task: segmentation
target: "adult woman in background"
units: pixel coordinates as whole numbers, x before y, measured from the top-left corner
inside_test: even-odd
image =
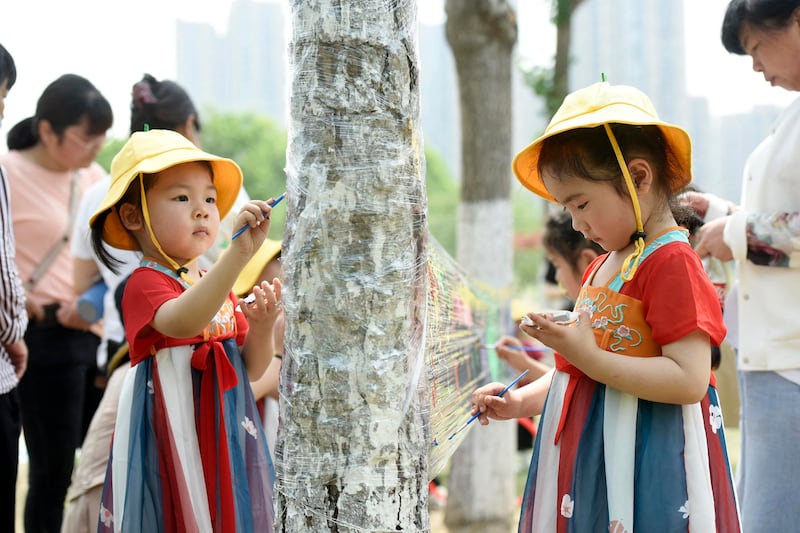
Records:
[[[100,337],[77,313],[73,276],[73,262],[68,243],[75,211],[85,188],[101,178],[104,172],[94,160],[114,119],[109,103],[89,81],[79,75],[65,74],[49,84],[38,100],[35,115],[18,123],[8,133],[9,152],[0,156],[0,162],[7,170],[12,201],[12,218],[16,240],[16,260],[26,293],[26,305],[30,321],[24,337],[30,351],[28,368],[18,387],[23,429],[29,460],[29,485],[25,508],[25,531],[59,531],[64,500],[74,461],[74,452],[80,444],[99,397],[94,386],[96,371],[95,355]]]
[[[728,215],[708,222],[701,228],[696,249],[700,255],[711,255],[721,260],[736,259],[738,283],[738,362],[740,380],[742,444],[738,473],[738,487],[744,531],[794,531],[800,521],[800,494],[797,490],[797,481],[800,477],[800,452],[797,447],[800,434],[800,357],[800,325],[793,310],[800,298],[800,121],[800,102],[798,98],[782,113],[767,136],[749,157],[744,169],[741,206],[728,210]],[[731,0],[722,25],[722,43],[730,53],[752,56],[752,68],[770,83],[791,91],[800,90],[800,0]]]

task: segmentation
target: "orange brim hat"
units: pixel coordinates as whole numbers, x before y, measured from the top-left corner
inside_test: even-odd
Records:
[[[212,168],[214,185],[217,192],[217,206],[221,220],[225,216],[234,204],[242,185],[243,178],[241,169],[234,161],[202,151],[181,134],[174,131],[153,129],[145,132],[134,132],[117,155],[113,159],[111,165],[111,183],[108,191],[101,204],[89,221],[90,226],[94,224],[97,217],[105,211],[111,211],[104,221],[103,240],[113,247],[129,250],[139,250],[139,245],[123,225],[119,217],[116,206],[135,179],[142,174],[153,174],[183,163],[198,161],[208,161]]]
[[[251,258],[242,270],[234,284],[233,289],[234,294],[241,297],[245,296],[257,285],[262,281],[259,277],[265,266],[281,252],[282,242],[270,239],[266,239],[261,246]],[[271,283],[273,280],[265,280]]]
[[[650,99],[638,89],[622,85],[611,85],[606,82],[598,82],[568,95],[553,117],[542,135],[516,155],[511,166],[518,180],[529,190],[551,202],[556,201],[545,188],[538,166],[542,142],[548,138],[570,130],[581,128],[591,128],[608,123],[615,123],[635,125],[656,125],[661,129],[680,166],[678,174],[670,185],[671,192],[677,192],[691,182],[691,143],[689,135],[684,129],[660,120]]]

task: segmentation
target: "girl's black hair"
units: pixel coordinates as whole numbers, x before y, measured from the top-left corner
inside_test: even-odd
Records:
[[[727,7],[724,17],[721,30],[721,40],[724,47],[728,52],[740,55],[748,55],[742,46],[740,38],[742,28],[745,24],[768,31],[773,31],[785,28],[790,24],[794,13],[800,5],[800,0],[731,0]]]
[[[553,176],[557,179],[576,178],[594,181],[605,181],[610,183],[620,195],[627,196],[629,193],[621,170],[603,125],[590,128],[579,128],[567,131],[546,139],[542,143],[539,159],[538,168],[541,175]],[[668,184],[683,181],[680,175],[681,166],[660,128],[655,125],[634,125],[614,123],[610,126],[626,161],[636,158],[642,158],[648,161],[659,180],[652,185],[664,193],[665,199],[677,220],[685,220],[688,210],[679,205]]]
[[[141,195],[140,180],[143,180],[145,190],[148,190],[154,182],[154,175],[140,175],[132,181],[120,200],[111,208],[99,214],[91,225],[90,230],[90,236],[92,248],[100,262],[116,274],[120,273],[119,268],[125,263],[111,253],[103,239],[103,230],[106,220],[114,210],[118,210],[123,203],[130,203],[134,205],[141,205]]]
[[[186,123],[190,116],[195,115],[194,125],[199,133],[201,129],[198,113],[193,102],[186,91],[178,84],[169,80],[159,81],[150,74],[144,74],[143,78],[133,86],[130,109],[131,113],[130,132],[145,131],[145,124],[150,129],[161,129],[174,130]]]
[[[106,247],[102,237],[102,230],[106,220],[114,208],[101,212],[95,219],[90,230],[90,235],[92,248],[98,260],[115,274],[119,275],[123,261],[111,254]]]
[[[15,63],[12,56],[2,44],[0,44],[0,85],[5,81],[6,83],[6,89],[11,89],[16,81],[17,73]]]
[[[578,270],[578,263],[581,253],[587,249],[595,251],[599,255],[605,253],[604,249],[595,242],[585,238],[583,234],[573,228],[571,215],[565,210],[552,215],[547,219],[543,236],[543,244],[547,250],[554,252],[564,258],[574,270]]]
[[[627,188],[618,162],[603,125],[590,128],[575,128],[545,139],[542,143],[538,165],[540,174],[557,178],[577,178],[593,181],[609,181],[622,194],[627,194]],[[648,161],[660,180],[653,185],[668,191],[668,183],[679,180],[677,176],[680,167],[661,129],[654,125],[633,125],[614,123],[609,125],[627,162],[635,158],[642,158]]]
[[[104,134],[113,125],[113,112],[109,103],[93,84],[83,77],[73,74],[65,74],[48,85],[37,102],[36,114],[17,123],[8,133],[7,142],[9,150],[21,150],[35,146],[39,141],[38,125],[40,121],[47,120],[56,134],[61,138],[67,127],[79,124],[84,117],[88,118],[88,134],[93,135]]]

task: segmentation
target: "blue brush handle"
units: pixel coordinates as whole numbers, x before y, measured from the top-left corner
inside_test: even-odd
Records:
[[[523,378],[530,370],[526,369],[504,388],[501,392],[496,395],[497,397],[501,397],[507,392]],[[453,437],[480,416],[481,412],[479,410],[469,418],[463,425],[450,435],[449,440],[453,439]]]
[[[246,224],[238,230],[232,235],[231,240],[235,239],[243,233],[250,227],[249,224]],[[285,198],[285,192],[275,199],[271,205],[273,208]]]

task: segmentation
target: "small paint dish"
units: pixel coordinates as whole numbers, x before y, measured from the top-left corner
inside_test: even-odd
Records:
[[[574,311],[560,310],[549,310],[537,313],[558,324],[565,325],[576,323],[578,321],[579,313]],[[523,315],[521,319],[521,323],[526,326],[535,327],[535,324],[528,315]]]

